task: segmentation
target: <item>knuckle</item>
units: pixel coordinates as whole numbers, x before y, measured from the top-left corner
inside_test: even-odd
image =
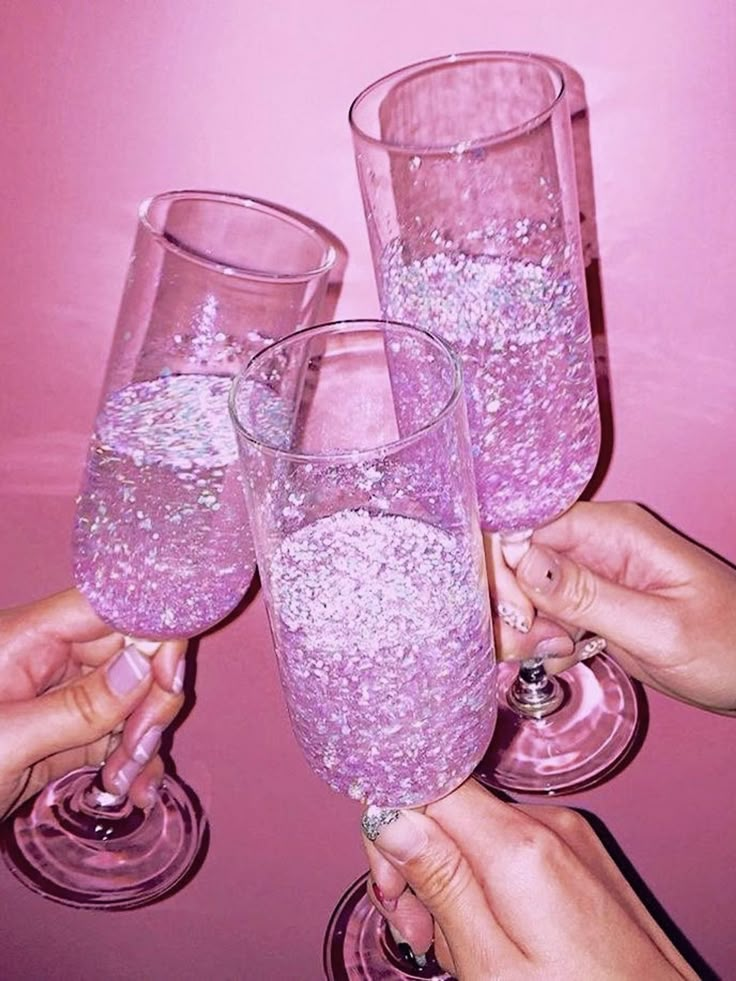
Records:
[[[81,684],[75,684],[64,689],[64,701],[67,712],[76,717],[81,717],[89,729],[95,731],[101,728],[101,716],[94,699],[85,685]]]
[[[585,568],[578,566],[574,566],[567,580],[563,599],[568,617],[574,617],[583,620],[595,608],[598,598],[598,588],[596,579]]]
[[[592,832],[588,822],[577,812],[569,808],[554,806],[543,806],[543,812],[540,816],[549,827],[560,837],[565,840],[587,838]]]
[[[536,878],[549,875],[550,869],[558,868],[563,862],[567,852],[567,848],[561,836],[552,828],[540,822],[534,822],[519,830],[512,840],[507,843],[514,866],[523,874]]]
[[[433,855],[430,862],[426,864],[422,877],[421,886],[417,885],[416,891],[422,901],[430,907],[443,906],[456,902],[468,886],[471,874],[469,869],[458,850],[448,850]]]

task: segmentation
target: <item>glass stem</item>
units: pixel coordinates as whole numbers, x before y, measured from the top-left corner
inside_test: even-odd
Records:
[[[518,675],[507,694],[508,703],[518,714],[532,718],[542,718],[557,710],[562,703],[564,696],[563,688],[556,679],[547,675],[542,658],[532,658],[521,662]]]

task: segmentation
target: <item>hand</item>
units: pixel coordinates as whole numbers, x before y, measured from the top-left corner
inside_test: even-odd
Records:
[[[151,660],[103,623],[78,591],[70,590],[29,605],[0,612],[0,816],[4,816],[52,780],[82,765],[99,765],[113,749],[103,771],[103,782],[109,793],[128,794],[135,805],[148,806],[163,775],[163,766],[156,754],[161,730],[170,723],[181,707],[185,641],[165,641]]]
[[[364,816],[364,827],[378,833],[374,843],[366,842],[373,878],[384,903],[381,911],[416,950],[427,945],[427,929],[417,942],[417,915],[402,915],[402,897],[411,895],[435,919],[435,954],[443,968],[463,981],[487,981],[491,978],[536,979],[574,981],[578,979],[697,978],[646,910],[583,818],[562,807],[511,805],[502,803],[471,780],[424,811],[385,811]]]
[[[518,585],[541,614],[573,629],[579,627],[605,637],[608,650],[630,675],[663,692],[686,702],[726,714],[736,714],[736,570],[683,538],[637,505],[622,503],[579,503],[562,517],[534,533],[532,546],[515,568]]]

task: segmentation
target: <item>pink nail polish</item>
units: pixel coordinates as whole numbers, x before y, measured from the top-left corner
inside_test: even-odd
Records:
[[[186,662],[183,656],[178,663],[175,672],[172,682],[172,692],[177,695],[182,692],[186,668]]]
[[[109,664],[106,671],[108,683],[112,691],[119,696],[127,695],[137,687],[150,673],[150,665],[148,659],[133,646],[129,645]]]
[[[142,765],[149,761],[160,745],[161,740],[162,728],[157,726],[153,726],[144,733],[133,751],[133,759],[138,763]]]
[[[373,892],[381,907],[388,912],[392,912],[397,909],[398,901],[396,898],[389,898],[385,897],[379,885],[374,881],[372,881]]]
[[[142,768],[141,764],[134,760],[130,760],[121,767],[113,780],[114,785],[120,794],[126,794],[135,778],[140,772]]]

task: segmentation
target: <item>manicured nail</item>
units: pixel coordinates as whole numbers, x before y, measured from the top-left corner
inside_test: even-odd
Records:
[[[161,646],[162,642],[136,638],[126,635],[124,638],[127,644],[135,646],[139,651],[148,657],[152,657],[158,650]]]
[[[133,781],[140,772],[142,768],[141,764],[134,760],[128,760],[119,770],[112,782],[120,794],[126,795]]]
[[[363,816],[362,826],[367,838],[373,841],[382,853],[400,864],[407,862],[419,854],[427,845],[427,834],[417,822],[421,819],[410,811],[399,811],[370,807]]]
[[[371,883],[374,896],[382,908],[387,912],[393,912],[397,909],[398,903],[398,899],[395,898],[385,897],[379,885],[375,881],[371,880]]]
[[[580,642],[575,645],[575,652],[579,660],[586,660],[602,652],[606,647],[606,641],[603,637],[596,636]]]
[[[529,619],[516,607],[512,604],[504,602],[497,603],[497,611],[500,618],[509,626],[522,633],[528,633],[531,626]]]
[[[184,656],[178,662],[172,682],[172,692],[177,695],[181,693],[183,689],[184,680],[186,668],[186,662]]]
[[[568,637],[557,637],[544,639],[539,642],[534,649],[533,656],[540,659],[551,658],[561,658],[570,656],[573,653],[574,647],[573,641]]]
[[[408,942],[393,924],[389,924],[389,929],[399,951],[401,955],[408,963],[413,964],[421,968],[425,967],[427,962],[426,953],[416,953]]]
[[[128,645],[107,667],[107,677],[108,683],[113,692],[121,697],[133,691],[150,672],[149,660],[132,645]]]
[[[548,593],[556,586],[560,573],[558,561],[553,554],[546,549],[538,546],[533,546],[525,557],[519,571],[521,578],[538,593]]]
[[[134,760],[141,764],[145,764],[153,756],[161,742],[162,728],[157,726],[153,726],[145,732],[137,744],[132,755]]]
[[[367,808],[362,817],[361,822],[361,826],[364,834],[371,842],[375,842],[382,828],[387,825],[398,819],[400,812],[394,809],[380,808],[372,805]]]

